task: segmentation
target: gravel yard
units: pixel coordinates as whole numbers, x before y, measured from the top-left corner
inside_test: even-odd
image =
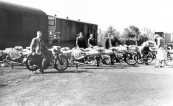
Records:
[[[13,69],[10,67],[0,67],[0,106],[173,106],[173,75],[172,64],[163,68],[154,68],[155,61],[149,65],[136,65],[135,67],[124,64],[121,68],[116,65],[111,67],[107,66],[100,68],[95,67],[97,66],[80,66],[78,70],[74,67],[70,67],[63,73],[59,73],[54,69],[50,69],[46,70],[44,74],[39,73],[33,73],[29,71],[23,66],[17,66]]]

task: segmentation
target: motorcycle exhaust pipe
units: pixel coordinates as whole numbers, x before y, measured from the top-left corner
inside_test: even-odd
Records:
[[[85,63],[78,62],[74,61],[75,64],[80,64],[84,65]]]

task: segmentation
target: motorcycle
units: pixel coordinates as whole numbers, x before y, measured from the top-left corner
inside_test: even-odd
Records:
[[[76,65],[76,69],[78,69],[79,65],[93,65],[91,66],[96,65],[98,64],[96,64],[97,60],[96,61],[98,54],[99,56],[99,52],[94,50],[92,50],[88,48],[89,49],[74,49],[72,53],[71,54],[70,58],[71,64],[72,64]]]
[[[68,59],[60,50],[61,49],[51,49],[47,51],[47,56],[49,56],[49,58],[46,65],[45,64],[44,69],[46,69],[51,66],[55,68],[57,70],[59,71],[57,72],[64,72],[64,70],[66,70],[69,64]],[[27,56],[26,65],[27,69],[31,71],[35,71],[41,67],[42,59],[37,55],[32,53]],[[44,71],[41,71],[39,72],[44,73]]]
[[[71,57],[72,57],[71,61],[74,63],[75,63],[77,70],[79,65],[79,64],[84,65],[84,64],[87,65],[97,65],[95,66],[99,67],[103,65],[110,65],[111,59],[109,55],[109,53],[105,53],[105,50],[101,48],[99,48],[97,49],[89,51],[91,50],[87,51],[89,50],[82,50],[82,52],[80,52],[80,49],[77,54],[78,54],[79,55],[75,56],[76,54],[74,53],[72,53]]]
[[[109,49],[113,50],[111,51],[114,52],[110,55],[111,61],[112,66],[114,63],[119,63],[124,61],[125,62],[129,65],[134,65],[138,62],[136,62],[137,56],[138,55],[133,52],[129,50],[128,50],[128,46],[127,49],[127,50],[119,50],[115,47],[114,49],[114,47]]]

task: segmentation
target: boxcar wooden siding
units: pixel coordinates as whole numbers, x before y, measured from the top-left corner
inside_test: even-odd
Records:
[[[86,42],[87,40],[88,39],[90,34],[93,33],[93,34],[96,40],[97,38],[97,25],[86,23],[81,22],[77,21],[75,21],[67,19],[64,19],[53,17],[56,18],[56,28],[55,32],[60,32],[60,37],[64,38],[63,39],[63,43],[72,43],[74,44],[76,40],[77,34],[79,34],[79,32],[83,32]],[[52,17],[54,16],[50,16],[48,17]]]
[[[47,40],[48,30],[48,17],[46,16],[39,16],[39,15],[24,13],[16,11],[18,12],[16,12],[12,10],[1,9],[0,7],[0,49],[3,49],[7,47],[22,46],[24,47],[29,46],[33,37],[36,37],[36,34],[38,30],[42,31],[43,32],[43,36],[44,40]]]

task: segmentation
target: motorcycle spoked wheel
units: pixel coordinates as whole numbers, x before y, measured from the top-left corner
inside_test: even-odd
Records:
[[[111,58],[111,64],[114,65],[114,63],[119,63],[124,61],[124,59],[123,54],[119,55],[115,54],[116,55],[112,55]]]
[[[124,60],[124,55],[123,57],[124,54],[120,52],[116,55],[117,57],[117,59],[121,62],[125,61]]]
[[[54,68],[57,70],[59,71],[57,72],[64,72],[64,70],[66,70],[69,64],[68,58],[64,55],[61,55],[59,60],[57,57],[55,60]]]
[[[125,58],[125,62],[129,65],[134,65],[138,62],[135,60],[138,60],[138,55],[135,53],[126,53],[125,56],[126,54]]]
[[[170,63],[169,62],[173,60],[170,53],[167,53],[167,59],[165,61],[166,64]]]
[[[104,57],[100,55],[101,56],[98,56],[95,58],[97,63],[97,66],[100,67],[104,65],[110,65],[111,61],[111,58],[109,57],[110,58]]]
[[[153,59],[156,59],[157,51],[152,51],[153,57]]]
[[[31,71],[35,71],[39,69],[39,64],[35,64],[35,61],[39,61],[36,59],[34,59],[32,55],[29,55],[27,58],[26,62],[25,62],[27,69]]]
[[[148,64],[152,62],[153,60],[153,55],[151,51],[145,51],[144,50],[142,59],[143,63]]]

